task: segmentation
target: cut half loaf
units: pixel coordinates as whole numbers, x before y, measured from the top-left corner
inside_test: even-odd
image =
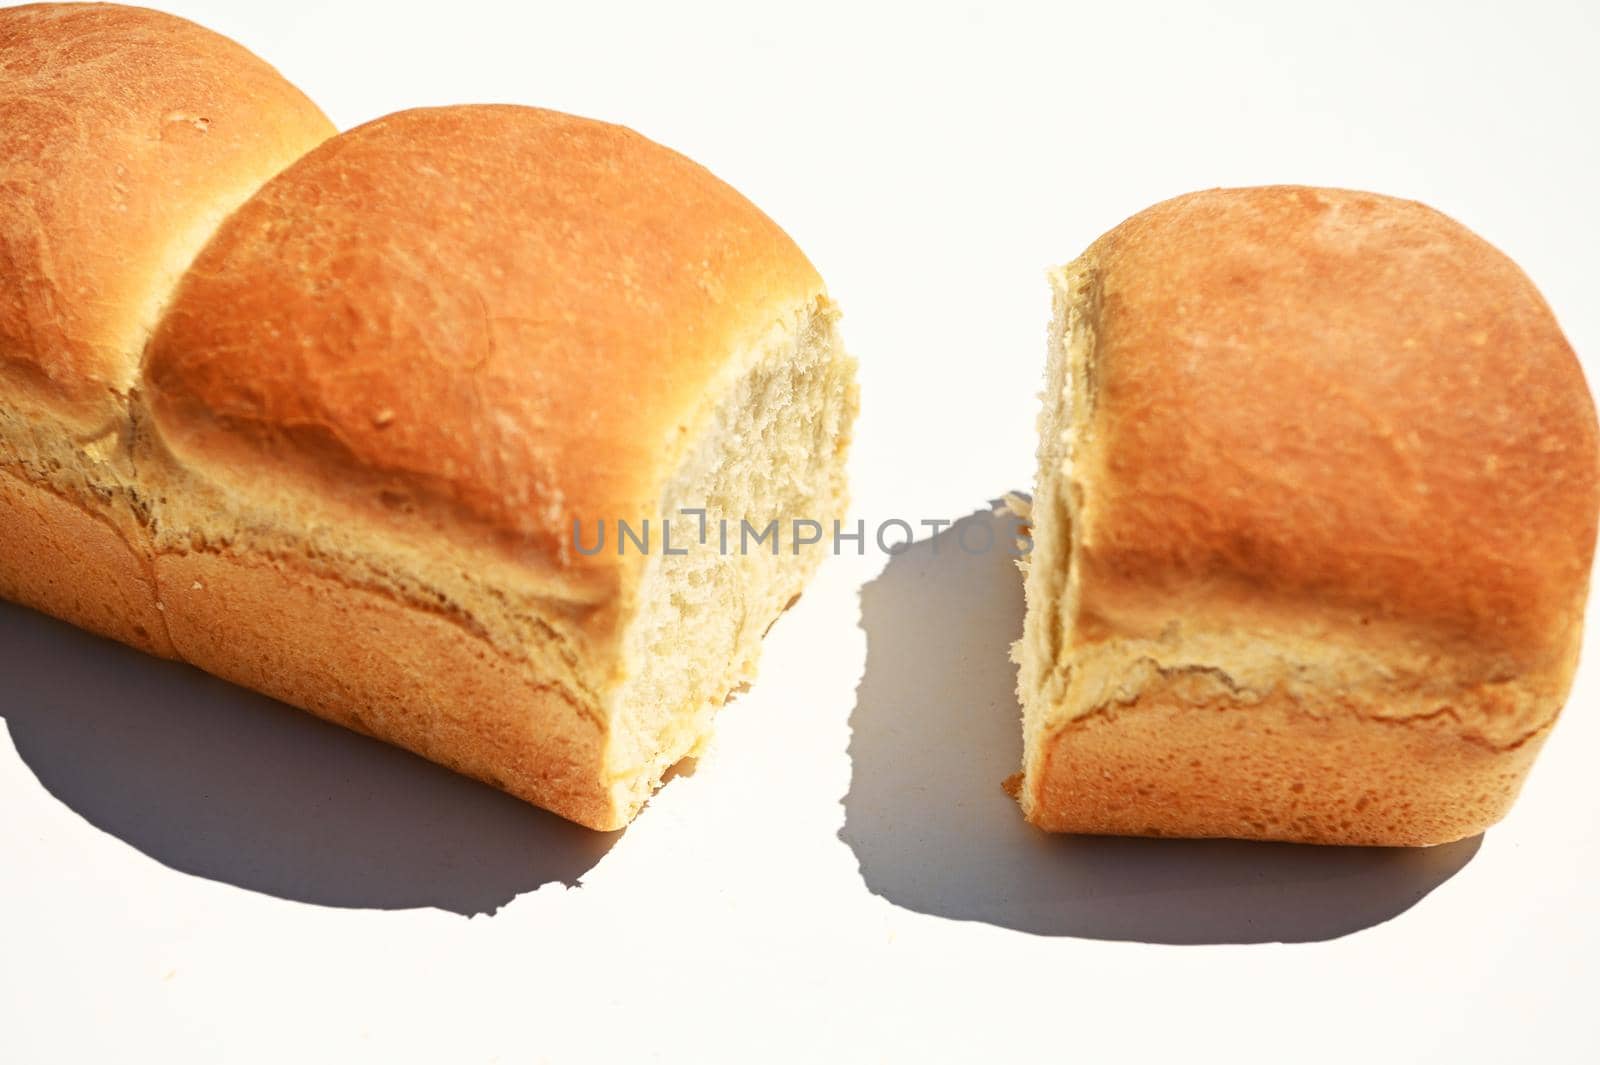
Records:
[[[747,200],[691,161],[617,126],[521,107],[457,107],[399,113],[339,136],[310,101],[240,46],[178,18],[114,5],[45,5],[0,11],[0,507],[0,594],[155,653],[172,656],[405,747],[599,830],[626,824],[670,767],[704,743],[714,709],[754,674],[762,634],[801,590],[822,552],[791,534],[796,519],[828,526],[844,508],[844,458],[856,404],[853,371],[820,278],[791,240]]]
[[[819,562],[819,548],[721,548],[719,523],[832,522],[844,505],[844,456],[855,405],[853,366],[836,336],[836,314],[814,269],[785,234],[744,198],[694,163],[621,127],[523,107],[475,106],[403,111],[330,140],[284,172],[227,220],[183,280],[148,349],[134,449],[140,482],[156,496],[155,569],[175,652],[186,661],[454,767],[596,829],[626,824],[667,770],[706,740],[712,711],[753,675],[762,636]]]
[[[1431,845],[1477,833],[1504,816],[1564,702],[1575,666],[1600,504],[1595,410],[1577,360],[1537,290],[1510,260],[1455,222],[1422,205],[1359,192],[1277,186],[1196,193],[1158,205],[1121,224],[1057,274],[1019,680],[1026,736],[1019,802],[1032,823],[1062,832],[1254,838],[1348,844]]]

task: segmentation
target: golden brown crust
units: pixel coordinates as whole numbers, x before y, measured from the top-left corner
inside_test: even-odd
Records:
[[[1600,511],[1600,435],[1580,365],[1542,297],[1515,263],[1456,222],[1423,205],[1365,193],[1289,186],[1200,192],[1152,207],[1108,233],[1084,257],[1101,293],[1096,321],[1093,439],[1081,476],[1092,482],[1092,504],[1082,516],[1084,611],[1113,619],[1136,601],[1225,586],[1248,600],[1302,603],[1376,621],[1406,619],[1518,673],[1565,669],[1581,618]]]
[[[135,550],[107,519],[19,475],[0,467],[0,597],[50,614],[78,626],[163,657],[174,657],[145,553]]]
[[[1032,789],[1033,822],[1049,831],[1095,834],[1242,838],[1344,845],[1418,846],[1443,843],[1474,835],[1506,815],[1550,727],[1504,750],[1467,739],[1448,708],[1424,718],[1391,721],[1357,705],[1314,716],[1293,698],[1274,697],[1244,706],[1233,700],[1197,700],[1181,679],[1147,691],[1130,704],[1108,707],[1068,725],[1049,737]]]
[[[191,552],[159,555],[156,564],[179,657],[211,673],[305,709],[335,723],[382,738],[594,829],[610,830],[626,822],[601,780],[604,734],[598,723],[564,694],[451,619],[307,570],[298,559]]]
[[[161,433],[175,455],[223,477],[293,476],[377,523],[418,520],[458,538],[474,530],[531,567],[572,574],[613,569],[632,561],[572,552],[572,523],[655,515],[663,482],[737,355],[820,296],[821,279],[788,237],[748,201],[696,164],[621,127],[522,106],[466,106],[408,111],[386,117],[329,141],[281,175],[228,221],[185,279],[149,347],[145,387]]]
[[[1481,830],[1504,815],[1565,699],[1576,663],[1600,507],[1600,434],[1581,368],[1543,299],[1512,261],[1452,220],[1420,204],[1343,190],[1274,187],[1200,192],[1155,206],[1110,231],[1061,274],[1078,316],[1069,460],[1040,472],[1066,510],[1036,507],[1036,519],[1071,526],[1071,583],[1030,580],[1028,756],[1020,797],[1030,821],[1058,831],[1200,835],[1402,845],[1445,842]]]
[[[222,217],[275,172],[335,131],[318,109],[270,66],[234,42],[182,19],[149,10],[114,5],[42,4],[0,10],[0,187],[0,380],[0,397],[13,392],[79,425],[97,427],[121,417],[120,398],[132,382],[140,351],[172,283]]]

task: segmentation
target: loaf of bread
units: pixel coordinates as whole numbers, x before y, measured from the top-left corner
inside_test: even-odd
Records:
[[[669,769],[706,740],[713,711],[753,676],[763,633],[800,592],[821,554],[789,537],[795,518],[830,523],[844,508],[844,458],[855,407],[853,365],[837,338],[836,313],[814,268],[774,222],[698,165],[621,127],[523,107],[463,106],[400,112],[320,143],[321,133],[260,165],[265,185],[196,214],[184,252],[145,253],[173,224],[90,243],[81,227],[45,230],[27,203],[6,221],[5,246],[100,247],[102,270],[160,292],[117,350],[115,395],[87,437],[16,401],[20,383],[0,401],[23,438],[49,441],[85,489],[75,496],[26,463],[6,479],[52,502],[5,519],[42,545],[78,537],[56,510],[75,507],[79,524],[125,524],[120,576],[137,585],[145,645],[426,756],[598,830],[625,825]],[[18,334],[51,344],[33,358],[58,369],[32,385],[58,407],[68,392],[97,395],[107,371],[60,352],[101,349],[73,315],[99,298],[58,284],[50,301],[25,302],[7,275],[5,298],[33,315]],[[102,582],[81,582],[68,571],[57,583],[82,611],[42,595],[16,597],[130,640],[133,609]],[[110,174],[72,157],[59,169],[86,204],[125,185],[131,198],[173,206],[173,178]],[[722,521],[780,528],[782,540],[743,550],[717,535]],[[5,540],[0,562],[18,574],[62,564]],[[63,23],[35,66],[44,86],[77,32]],[[78,110],[109,109],[116,97],[84,91]],[[221,126],[206,99],[182,108]],[[150,46],[185,53],[188,39],[176,35]],[[180,108],[161,82],[159,107]]]
[[[1019,677],[1026,735],[1024,769],[1013,785],[1029,821],[1058,832],[1246,838],[1371,845],[1432,845],[1477,833],[1504,816],[1564,703],[1575,668],[1600,504],[1600,455],[1594,407],[1577,360],[1542,297],[1514,263],[1454,221],[1420,204],[1345,190],[1276,187],[1202,192],[1157,205],[1115,228],[1057,273]]]

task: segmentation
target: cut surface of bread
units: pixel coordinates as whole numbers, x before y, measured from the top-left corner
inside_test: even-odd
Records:
[[[809,262],[767,217],[697,165],[622,128],[529,108],[485,106],[404,111],[334,138],[285,171],[227,221],[184,279],[151,342],[136,401],[134,457],[140,481],[156,494],[155,571],[177,655],[204,668],[417,751],[597,829],[625,825],[669,768],[704,742],[712,710],[752,676],[762,635],[820,561],[819,548],[722,552],[718,522],[833,521],[844,508],[844,457],[856,403],[852,363],[839,342],[835,312]]]
[[[1227,837],[1377,845],[1439,844],[1479,832],[1505,815],[1564,702],[1575,668],[1600,504],[1600,457],[1593,404],[1576,359],[1541,297],[1514,263],[1455,222],[1419,204],[1363,193],[1294,186],[1198,192],[1154,207],[1120,225],[1053,277],[1055,293],[1019,677],[1026,745],[1018,798],[1030,822],[1060,832]]]
[[[266,63],[230,40],[174,16],[118,5],[46,4],[0,9],[0,221],[0,524],[9,534],[0,556],[0,594],[152,652],[171,655],[153,588],[147,539],[148,507],[131,478],[127,401],[146,339],[178,278],[223,217],[278,171],[335,131],[318,109]]]

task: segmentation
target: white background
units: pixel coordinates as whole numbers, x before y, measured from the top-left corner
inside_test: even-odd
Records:
[[[1020,627],[1020,600],[1003,561],[966,558],[943,550],[837,559],[771,635],[760,682],[722,715],[715,748],[616,839],[598,839],[415,760],[169,664],[157,663],[9,606],[0,613],[0,1059],[136,1061],[911,1060],[1600,1060],[1594,1001],[1600,986],[1600,798],[1600,648],[1591,645],[1568,711],[1511,817],[1478,841],[1427,853],[1039,838],[1021,826],[998,786],[1018,756],[1005,646]],[[342,129],[405,106],[486,101],[530,103],[624,123],[707,164],[784,224],[828,279],[861,366],[863,404],[853,476],[861,517],[953,518],[1029,484],[1048,301],[1043,272],[1143,205],[1198,187],[1287,181],[1364,188],[1425,200],[1462,220],[1515,257],[1542,288],[1579,352],[1600,359],[1597,16],[1593,6],[1187,5],[924,6],[479,4],[169,4],[253,48],[306,90]]]

